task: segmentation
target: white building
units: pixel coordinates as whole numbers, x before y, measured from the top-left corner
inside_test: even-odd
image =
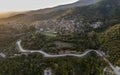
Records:
[[[52,71],[51,68],[48,68],[44,70],[44,75],[52,75]]]
[[[5,57],[7,56],[3,53],[0,53],[0,57],[6,58]]]
[[[116,66],[116,68],[120,73],[120,67]]]

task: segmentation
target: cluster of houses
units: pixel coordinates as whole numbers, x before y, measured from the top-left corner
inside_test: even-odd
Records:
[[[53,33],[64,32],[75,32],[75,31],[79,32],[84,31],[85,26],[84,28],[85,25],[82,23],[82,21],[77,22],[76,20],[67,20],[55,21],[51,20],[53,21],[49,20],[44,20],[46,21],[37,21],[34,23],[32,24],[36,26],[35,27],[37,30],[37,32],[49,32]]]
[[[81,21],[76,21],[75,19],[73,20],[64,20],[64,19],[59,21],[53,20],[38,21],[37,21],[32,24],[36,26],[35,27],[37,30],[37,32],[42,32],[40,31],[45,32],[57,33],[60,32],[69,32],[67,33],[72,32],[84,32],[84,29],[87,29],[86,26],[89,27],[93,28],[97,28],[101,26],[103,23],[99,21],[97,22],[95,22],[91,24],[86,24],[88,23],[85,24]]]
[[[111,68],[107,67],[105,69],[104,67],[103,74],[104,75],[115,75],[115,74]],[[115,67],[116,69],[117,70],[120,72],[120,67],[118,66]]]

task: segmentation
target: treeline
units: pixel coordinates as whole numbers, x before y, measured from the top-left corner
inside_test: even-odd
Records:
[[[93,53],[81,58],[72,57],[68,57],[64,58],[66,57],[56,58],[45,58],[41,55],[36,53],[31,54],[27,55],[28,56],[23,55],[19,57],[12,58],[0,59],[0,75],[43,75],[45,69],[47,68],[51,68],[54,75],[74,75],[72,74],[79,75],[101,75],[104,67],[105,67],[106,63],[104,63],[103,59],[100,58],[100,57]]]

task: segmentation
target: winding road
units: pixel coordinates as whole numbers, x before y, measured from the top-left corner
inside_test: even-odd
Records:
[[[110,61],[106,58],[105,57],[101,52],[96,50],[92,50],[92,49],[87,51],[82,54],[67,54],[53,55],[49,54],[43,51],[41,50],[43,49],[39,50],[26,50],[22,48],[21,44],[21,40],[17,41],[17,44],[20,52],[25,53],[37,53],[35,52],[42,54],[43,54],[44,57],[52,58],[59,57],[72,56],[78,57],[82,57],[88,54],[89,53],[94,52],[99,55],[99,56],[103,58],[103,60],[107,62],[113,71],[116,75],[120,75],[120,72],[114,67]]]

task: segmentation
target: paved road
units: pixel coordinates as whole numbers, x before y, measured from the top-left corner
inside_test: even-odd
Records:
[[[120,75],[120,73],[112,64],[109,60],[105,58],[103,54],[99,51],[95,50],[89,50],[85,52],[82,54],[67,54],[53,55],[49,54],[41,50],[24,50],[21,45],[21,41],[20,39],[17,43],[18,47],[20,52],[25,53],[33,53],[37,52],[41,54],[43,54],[44,57],[52,58],[57,57],[62,57],[69,56],[82,57],[86,55],[91,52],[95,52],[96,53],[101,57],[105,60],[103,61],[106,61],[109,65],[116,75]]]

